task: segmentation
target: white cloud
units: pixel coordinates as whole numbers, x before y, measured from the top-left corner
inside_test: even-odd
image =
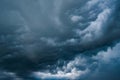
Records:
[[[77,33],[81,36],[79,37],[83,37],[82,38],[83,43],[85,41],[91,41],[96,39],[97,37],[97,39],[101,36],[103,35],[103,28],[104,30],[107,24],[107,20],[108,22],[109,16],[110,16],[112,12],[111,9],[107,8],[109,9],[104,9],[103,12],[100,13],[95,21],[90,22],[90,24],[86,29],[82,31],[81,30],[79,31],[78,29]]]
[[[81,76],[79,75],[83,76],[82,75],[87,73],[89,70],[87,69],[84,71],[77,70],[76,68],[73,68],[71,72],[66,73],[62,71],[59,71],[55,74],[50,73],[48,72],[49,73],[45,72],[35,72],[34,74],[37,78],[48,79],[53,79],[51,78],[60,79],[74,79],[72,80],[77,79],[77,77]]]
[[[56,70],[56,74],[55,72],[54,74],[48,71],[42,72],[38,71],[40,72],[35,72],[33,73],[35,77],[42,79],[53,79],[51,78],[60,79],[74,79],[72,80],[79,78],[77,77],[82,77],[86,74],[89,73],[89,69],[87,67],[85,70],[81,70],[77,69],[76,65],[77,66],[86,66],[86,59],[81,57],[78,57],[76,58],[72,61],[71,61],[62,67],[62,69],[57,67],[55,70]]]
[[[100,2],[99,0],[91,0],[87,2],[85,6],[86,10],[87,9],[93,8],[92,7]]]
[[[85,28],[81,30],[81,28],[79,28],[75,29],[75,33],[80,37],[81,43],[82,44],[86,43],[87,41],[87,43],[98,40],[99,39],[101,39],[104,34],[105,30],[109,27],[108,25],[110,21],[111,18],[112,20],[111,16],[114,12],[114,2],[115,0],[110,1],[108,0],[88,0],[90,1],[86,2],[85,6],[82,7],[80,11],[83,12],[82,14],[81,12],[81,17],[82,15],[83,17],[83,21],[87,19],[91,19],[93,20],[89,20],[87,21],[82,23],[82,24],[80,23],[79,22],[80,26],[79,24],[80,27],[84,26],[83,24],[89,23],[90,24],[86,25],[85,24]],[[80,17],[79,19],[79,16],[77,16],[70,19],[74,21],[79,21]],[[88,11],[89,16],[84,16],[83,15],[84,15],[85,12],[86,15]],[[93,8],[95,9],[90,9]],[[110,7],[111,6],[113,7]],[[94,8],[95,7],[97,8]]]
[[[115,47],[111,48],[108,48],[107,51],[101,51],[96,55],[98,56],[93,56],[93,58],[104,62],[108,62],[107,63],[115,59],[120,59],[120,51],[119,53],[120,47],[120,43],[118,43]]]
[[[53,73],[49,71],[48,70],[44,71],[33,72],[33,74],[36,78],[41,79],[74,79],[72,80],[77,79],[83,79],[90,75],[92,75],[96,74],[96,70],[98,71],[100,67],[104,67],[103,63],[104,64],[105,63],[109,64],[112,63],[112,62],[115,58],[117,61],[120,60],[120,56],[119,52],[120,48],[120,43],[117,44],[117,45],[112,48],[108,48],[107,51],[101,51],[96,54],[98,55],[92,56],[86,56],[78,55],[75,59],[68,62],[69,63],[63,62],[65,63],[62,68],[59,68],[56,63],[56,67],[57,68],[53,69],[55,73]],[[85,69],[81,69],[82,66]],[[93,72],[92,73],[92,74],[89,73]],[[94,67],[94,72],[93,70]]]
[[[81,16],[80,16],[75,15],[71,16],[71,21],[73,22],[77,22],[83,19],[83,17]]]

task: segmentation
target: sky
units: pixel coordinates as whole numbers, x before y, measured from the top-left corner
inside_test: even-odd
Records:
[[[120,0],[0,0],[0,80],[120,80],[119,73],[120,75],[120,34],[120,22],[119,24],[120,18]]]

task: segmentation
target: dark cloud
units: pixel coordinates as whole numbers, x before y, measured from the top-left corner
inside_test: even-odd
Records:
[[[103,80],[107,79],[111,80],[115,79],[119,79],[118,75],[120,71],[118,70],[119,64],[119,39],[120,27],[119,25],[120,17],[119,13],[120,7],[119,8],[120,1],[116,0],[75,0],[77,1],[71,0],[51,0],[53,1],[45,0],[15,0],[10,1],[8,0],[1,0],[0,3],[0,61],[0,70],[2,70],[0,75],[4,77],[0,77],[2,80],[6,76],[14,76],[14,80],[21,80],[22,78],[30,80],[31,79],[33,80],[38,78],[39,79],[75,79],[79,78],[85,80],[91,80],[95,79],[99,80],[103,79]]]
[[[57,62],[52,70],[51,69],[50,70],[48,65],[48,68],[48,69],[43,72],[44,71],[38,71],[33,73],[34,76],[39,79],[71,79],[75,80],[73,79],[88,80],[94,80],[92,79],[102,80],[100,79],[107,80],[105,79],[114,80],[112,79],[118,80],[120,79],[119,76],[120,71],[119,68],[120,64],[119,63],[120,59],[119,54],[120,56],[119,51],[119,49],[120,43],[119,43],[112,48],[109,47],[107,50],[108,51],[101,51],[96,54],[98,55],[88,56],[82,55],[78,55],[72,60],[68,62],[64,61],[61,61],[61,60]],[[60,66],[62,62],[63,66],[61,68]]]

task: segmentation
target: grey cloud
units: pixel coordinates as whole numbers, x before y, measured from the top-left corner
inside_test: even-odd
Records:
[[[53,71],[49,70],[49,69],[43,72],[41,71],[35,72],[33,73],[34,77],[38,78],[39,79],[74,79],[89,80],[96,79],[100,80],[101,79],[105,80],[107,79],[111,80],[116,79],[118,80],[119,79],[119,75],[118,74],[120,73],[118,67],[119,69],[120,63],[119,65],[120,58],[119,49],[120,43],[119,43],[112,48],[108,48],[107,51],[101,51],[96,54],[98,55],[91,56],[87,56],[79,55],[74,59],[73,60],[68,62],[64,62],[63,66],[61,67],[57,66],[61,63],[60,62],[56,63],[56,67],[52,69],[54,70]],[[51,67],[53,66],[48,66]]]
[[[115,74],[120,73],[115,68],[119,67],[119,46],[118,42],[120,38],[120,28],[119,23],[120,19],[119,10],[120,10],[119,5],[120,4],[118,0],[75,0],[77,1],[71,0],[25,0],[27,1],[21,0],[1,0],[0,3],[0,60],[0,69],[3,69],[9,72],[13,72],[17,75],[24,73],[21,77],[34,73],[34,76],[37,76],[38,79],[45,78],[65,78],[69,79],[70,78],[74,79],[76,78],[85,79],[89,78],[90,79],[97,79],[101,77],[101,79],[106,77],[106,80],[111,74],[106,73],[108,72],[115,71]],[[112,66],[106,72],[107,65]],[[104,75],[99,76],[103,71]],[[61,63],[60,60],[64,60]],[[93,75],[89,74],[93,72]],[[114,48],[109,48],[112,46]],[[113,62],[117,61],[118,63]],[[103,50],[107,49],[107,51]],[[115,75],[113,75],[113,79],[114,77]]]

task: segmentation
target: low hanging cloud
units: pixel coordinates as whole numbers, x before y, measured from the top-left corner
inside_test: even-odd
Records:
[[[98,55],[88,56],[78,55],[75,59],[66,63],[65,61],[64,64],[62,67],[59,67],[57,66],[59,62],[56,64],[56,68],[54,69],[53,67],[53,71],[50,71],[49,69],[44,72],[40,71],[36,72],[33,73],[34,77],[38,78],[39,79],[71,79],[75,80],[73,79],[89,80],[96,79],[100,80],[101,79],[105,80],[107,79],[111,80],[116,79],[120,79],[118,74],[120,73],[118,68],[116,68],[120,66],[119,61],[120,63],[120,56],[119,58],[120,54],[119,51],[120,43],[118,43],[118,44],[113,47],[114,48],[108,47],[109,48],[105,51],[101,51],[96,54]],[[112,76],[110,76],[111,74],[112,72]],[[114,76],[116,77],[113,77]]]
[[[63,79],[67,80],[67,79],[96,80],[111,80],[115,79],[120,80],[118,75],[120,71],[118,67],[120,66],[119,61],[119,49],[120,45],[119,41],[120,37],[119,32],[120,34],[120,28],[119,24],[120,18],[120,10],[119,6],[120,2],[119,0],[76,0],[77,1],[71,0],[50,0],[52,1],[46,0],[11,0],[13,1],[5,0],[1,0],[0,3],[0,61],[0,79],[7,79],[4,77],[11,77],[11,79],[20,80],[49,79]]]

